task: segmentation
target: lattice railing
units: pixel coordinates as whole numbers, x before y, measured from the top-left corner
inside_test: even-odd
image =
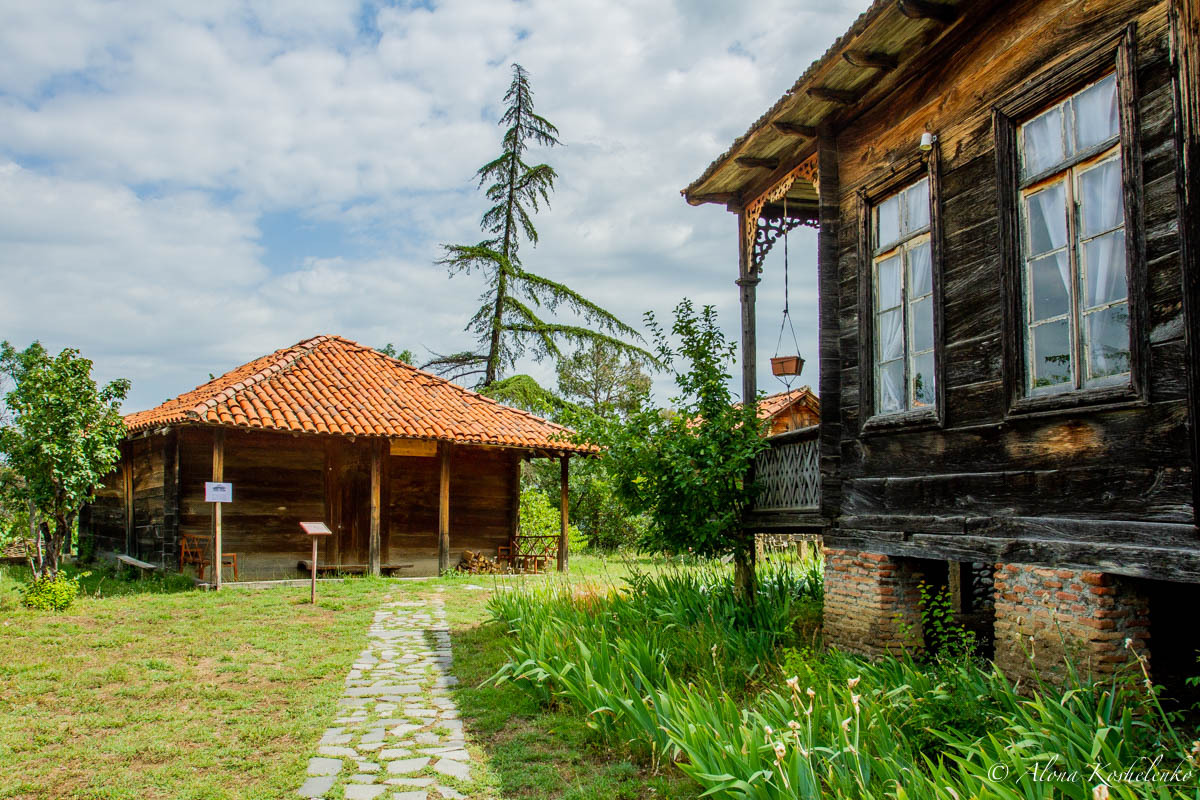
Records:
[[[754,511],[785,509],[817,509],[820,499],[820,484],[818,438],[819,429],[815,427],[799,436],[785,433],[779,442],[773,442],[770,448],[759,455],[756,461],[755,478],[761,489],[754,505]]]

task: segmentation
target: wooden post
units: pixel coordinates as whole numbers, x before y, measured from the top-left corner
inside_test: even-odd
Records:
[[[751,220],[743,208],[738,217],[739,277],[736,282],[740,290],[741,325],[742,391],[743,402],[748,403],[755,399],[757,391],[756,376],[757,363],[756,354],[756,318],[755,314],[756,288],[760,280],[756,272],[752,259],[752,253],[746,242],[754,239],[747,237],[747,226],[758,224],[756,220]]]
[[[569,566],[568,546],[569,542],[569,515],[568,511],[569,491],[569,456],[563,455],[561,459],[560,524],[560,534],[558,552],[557,568],[560,573],[567,573]]]
[[[315,597],[317,574],[317,569],[318,549],[317,536],[314,535],[309,537],[312,539],[311,572],[310,604],[315,604]]]
[[[839,516],[840,500],[839,464],[841,429],[840,418],[841,374],[838,260],[838,226],[840,215],[840,198],[836,136],[832,130],[822,126],[818,136],[818,186],[819,220],[818,242],[819,352],[821,414],[819,448],[821,486],[820,508],[823,516],[831,520]]]
[[[122,447],[122,468],[125,520],[125,553],[136,557],[133,525],[134,517],[132,445],[128,443]]]
[[[370,476],[371,483],[370,496],[370,513],[368,555],[368,567],[371,574],[377,576],[381,574],[380,540],[381,528],[381,489],[382,479],[381,472],[382,452],[383,440],[372,442]]]
[[[448,571],[450,558],[449,549],[450,492],[450,443],[444,442],[439,445],[440,470],[439,493],[438,561],[438,572],[441,574]]]
[[[215,590],[220,591],[222,581],[222,503],[213,503],[213,565],[215,581]],[[213,434],[212,469],[212,482],[223,482],[225,432],[223,428],[216,427]]]
[[[967,563],[951,560],[947,562],[948,572],[948,587],[952,611],[957,617],[968,611],[970,595],[970,576]]]
[[[1175,128],[1177,157],[1176,173],[1184,329],[1191,436],[1193,487],[1193,523],[1200,526],[1200,11],[1193,0],[1173,0],[1169,14],[1171,23],[1174,103],[1177,115]]]

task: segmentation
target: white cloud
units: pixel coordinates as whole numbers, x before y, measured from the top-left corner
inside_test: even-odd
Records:
[[[500,132],[495,123],[513,60],[530,69],[539,110],[559,126],[566,147],[530,155],[553,163],[561,176],[551,210],[537,217],[542,245],[524,250],[527,267],[565,282],[635,323],[648,307],[664,316],[682,295],[717,304],[730,336],[737,332],[735,221],[720,208],[688,208],[677,193],[770,105],[862,8],[813,3],[801,10],[779,0],[754,8],[719,2],[445,0],[430,8],[337,2],[306,4],[222,1],[110,5],[81,2],[22,4],[8,10],[0,40],[0,252],[4,339],[83,347],[104,375],[127,375],[136,381],[130,408],[155,403],[243,360],[319,332],[337,332],[374,344],[454,350],[470,343],[461,328],[477,305],[478,279],[447,276],[433,264],[440,242],[476,240],[484,200],[473,188],[473,171],[495,153]],[[257,221],[263,213],[295,214],[340,227],[357,252],[333,258],[303,257],[295,271],[274,275],[266,267]],[[793,308],[816,381],[815,248],[810,234],[797,234],[792,249]],[[772,354],[780,302],[779,252],[774,252],[760,292],[760,362]],[[549,366],[525,365],[544,378]]]

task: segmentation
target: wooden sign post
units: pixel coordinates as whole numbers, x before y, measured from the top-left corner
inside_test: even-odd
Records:
[[[324,535],[329,535],[333,532],[322,522],[300,522],[302,530],[311,537],[312,543],[311,578],[311,583],[310,602],[315,605],[315,597],[317,570],[318,548],[318,537]]]
[[[221,587],[223,558],[222,557],[222,504],[232,502],[233,488],[231,483],[214,482],[205,482],[205,501],[213,504],[213,561],[215,589],[219,591]]]

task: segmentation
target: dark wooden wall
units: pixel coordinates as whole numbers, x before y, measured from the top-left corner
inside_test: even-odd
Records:
[[[318,437],[226,430],[224,449],[224,481],[233,483],[234,499],[222,511],[223,551],[237,553],[242,579],[295,577],[297,561],[310,555],[311,541],[299,528],[299,522],[325,520],[325,461],[324,440]],[[180,531],[209,537],[212,524],[212,505],[204,501],[204,482],[212,480],[213,429],[191,426],[180,430]]]
[[[223,509],[223,551],[237,553],[241,579],[297,577],[297,562],[311,556],[311,540],[298,528],[301,521],[324,521],[335,534],[318,540],[323,563],[367,564],[370,529],[371,448],[382,447],[380,545],[383,564],[413,564],[400,574],[436,574],[437,568],[439,469],[437,457],[389,456],[386,444],[368,440],[226,430],[223,479],[234,484],[234,500]],[[125,442],[121,467],[109,476],[81,517],[82,530],[102,556],[124,553],[177,570],[180,534],[212,535],[212,509],[204,500],[204,482],[212,480],[213,428],[190,426]],[[519,494],[519,453],[497,448],[455,446],[451,454],[450,521],[451,566],[456,564],[463,548],[495,555],[497,547],[507,543],[515,524]]]
[[[1197,546],[1192,507],[1192,464],[1188,441],[1187,374],[1181,294],[1172,95],[1167,3],[1124,0],[1098,2],[1025,0],[971,26],[943,57],[932,59],[922,74],[836,134],[836,201],[840,208],[836,234],[836,284],[822,266],[822,409],[824,425],[823,472],[840,479],[827,490],[836,522],[832,542],[847,546],[892,546],[938,556],[939,537],[926,537],[913,549],[912,533],[944,536],[942,555],[996,557],[995,539],[1031,536],[1054,540]],[[1136,21],[1136,69],[1144,215],[1149,381],[1143,403],[1020,415],[1011,414],[1004,384],[1001,230],[992,107],[1003,94],[1119,31]],[[939,137],[943,271],[943,370],[945,413],[940,426],[897,431],[864,431],[859,399],[861,373],[859,326],[870,322],[870,309],[860,307],[860,190],[884,180],[893,168],[918,156],[918,138],[927,127]],[[1087,562],[1099,550],[1074,547],[1070,558]],[[1126,522],[1162,523],[1138,531]],[[1147,575],[1144,562],[1133,571]]]
[[[507,544],[515,523],[519,493],[519,454],[501,449],[455,446],[451,455],[450,500],[450,566],[457,564],[463,549],[470,549],[494,557],[498,546]],[[390,499],[385,505],[389,539],[385,561],[415,564],[403,574],[436,574],[437,563],[439,462],[437,457],[391,456],[388,460],[389,479],[385,485],[390,492]]]

